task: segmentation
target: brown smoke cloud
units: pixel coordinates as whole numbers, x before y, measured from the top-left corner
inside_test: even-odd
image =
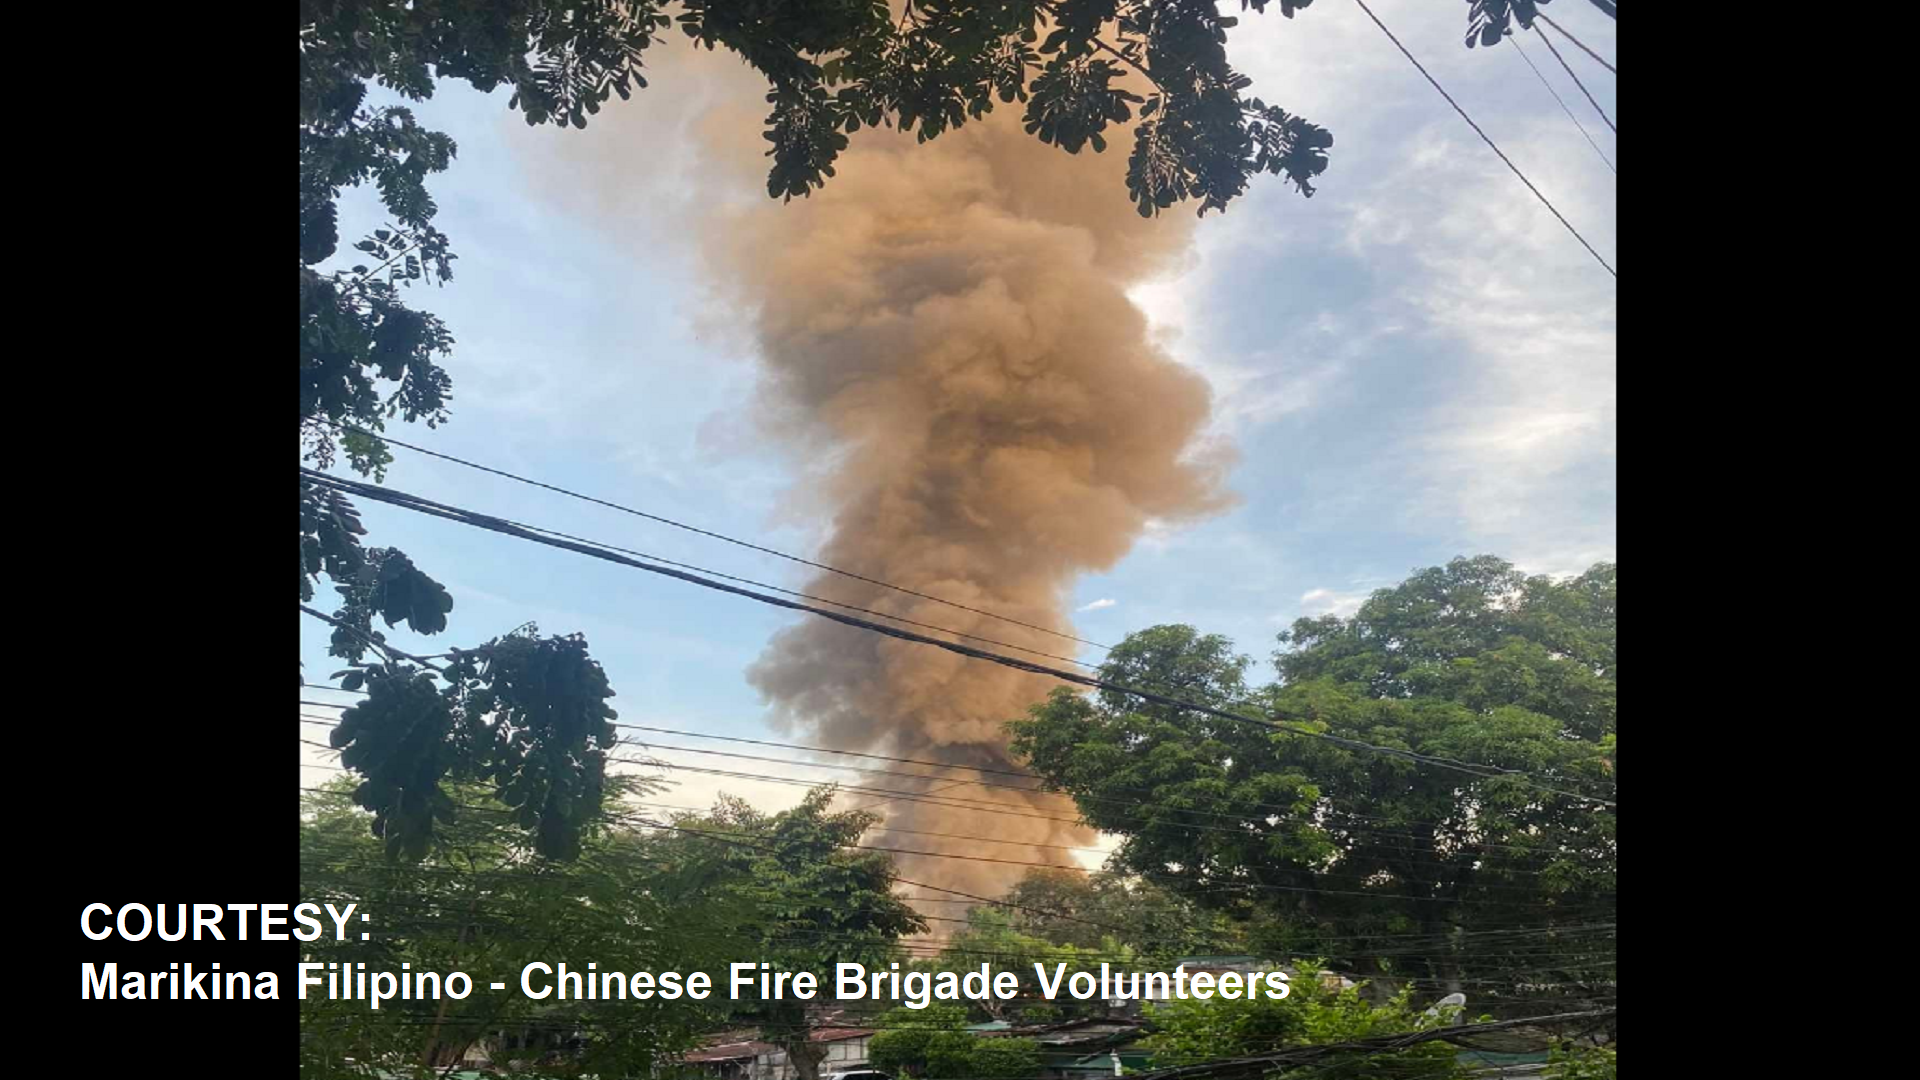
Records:
[[[713,283],[747,317],[765,375],[760,421],[813,459],[806,497],[831,510],[832,528],[818,561],[1028,623],[1073,632],[1064,605],[1076,575],[1113,567],[1152,520],[1193,518],[1222,507],[1222,463],[1189,456],[1210,411],[1207,385],[1156,347],[1126,290],[1184,252],[1192,229],[1185,214],[1143,221],[1124,194],[1124,153],[1068,155],[1025,134],[1013,105],[986,119],[924,145],[886,130],[859,134],[824,191],[785,205],[757,196],[695,218]],[[1011,769],[1003,725],[1048,693],[1052,680],[811,618],[780,631],[748,673],[786,729],[829,746]],[[726,191],[763,182],[761,83],[736,63],[706,57],[674,61],[631,111],[668,92],[703,101],[701,116],[653,120],[700,141],[700,174]],[[918,791],[975,806],[849,797],[887,815],[886,827],[962,834],[1037,844],[1087,845],[1093,834],[1076,826],[1019,815],[1074,818],[1069,800],[951,782],[956,776],[1025,785],[1010,777],[959,773],[934,782],[878,777],[860,783]],[[1072,642],[830,574],[803,586],[817,596],[1067,656]],[[1015,865],[901,857],[903,876],[996,896],[1024,872]],[[1068,866],[1067,852],[896,835],[877,842]],[[596,153],[626,156],[603,132]]]

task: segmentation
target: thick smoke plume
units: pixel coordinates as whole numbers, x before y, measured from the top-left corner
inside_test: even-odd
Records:
[[[823,483],[835,518],[819,561],[1024,622],[1071,633],[1064,605],[1076,575],[1116,564],[1152,519],[1191,516],[1217,505],[1216,474],[1182,458],[1209,414],[1206,384],[1159,351],[1125,289],[1187,240],[1183,221],[1142,221],[1124,195],[1118,155],[1071,157],[1026,135],[1012,109],[926,145],[885,132],[858,142],[827,189],[800,203],[762,207],[740,223],[727,269],[759,309],[753,325],[775,403],[802,415],[830,437],[836,455]],[[1004,725],[1047,694],[1051,680],[815,619],[781,631],[749,675],[792,726],[836,747],[1008,769]],[[1048,844],[1087,844],[1086,829],[1015,814],[1073,818],[1070,801],[992,787],[888,780],[878,785],[940,792],[924,803],[896,799],[884,804],[888,826]],[[907,618],[1061,655],[1076,647],[1063,639],[833,575],[821,575],[806,591]],[[1011,865],[905,857],[904,876],[994,896],[1021,873]],[[960,850],[1002,858],[1068,863],[1065,852],[898,837],[890,846]],[[1007,776],[954,772],[953,777],[1030,785]]]
[[[858,134],[825,190],[785,205],[760,197],[700,228],[714,282],[746,313],[766,377],[761,417],[816,457],[806,495],[832,513],[819,561],[965,605],[1071,633],[1064,606],[1077,574],[1113,567],[1152,520],[1191,518],[1221,506],[1220,468],[1189,456],[1210,409],[1207,385],[1156,347],[1126,289],[1184,251],[1191,231],[1185,214],[1143,221],[1125,196],[1122,153],[1067,155],[1021,131],[1017,105],[926,144],[883,130]],[[790,731],[828,746],[1010,769],[1004,725],[1048,694],[1053,680],[811,618],[780,632],[748,673]],[[952,782],[957,778],[1032,785],[1007,776],[954,772],[933,781],[878,777],[852,783],[933,793],[928,802],[850,795],[845,801],[886,813],[888,827],[1058,845],[1089,844],[1089,830],[1047,819],[1076,817],[1068,799]],[[766,163],[754,109],[765,87],[703,59],[659,78],[650,97],[703,71],[714,110],[678,129],[702,141],[708,167],[760,181]],[[825,573],[803,588],[838,601],[1064,656],[1077,647],[1064,639]],[[995,896],[1023,873],[1016,865],[902,857],[902,876]],[[1068,865],[1067,852],[894,835],[881,844]],[[717,78],[742,96],[711,95]]]

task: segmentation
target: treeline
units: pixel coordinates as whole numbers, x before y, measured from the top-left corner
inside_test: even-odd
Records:
[[[1290,963],[1297,993],[1284,1002],[1178,1002],[1147,1009],[1155,1062],[1187,1061],[1406,1030],[1447,1019],[1427,1007],[1457,992],[1471,1015],[1534,1016],[1612,1006],[1615,999],[1615,568],[1603,564],[1564,582],[1524,575],[1500,560],[1480,557],[1433,568],[1368,598],[1352,616],[1302,619],[1281,636],[1274,681],[1256,686],[1230,641],[1176,625],[1131,634],[1101,668],[1107,680],[1272,723],[1238,723],[1117,693],[1056,693],[1012,725],[1016,748],[1046,785],[1071,797],[1086,820],[1123,841],[1101,873],[1035,870],[995,904],[924,917],[898,895],[888,855],[853,847],[878,816],[832,810],[830,787],[775,815],[724,797],[709,813],[650,819],[634,801],[660,781],[609,777],[605,805],[585,823],[572,858],[551,858],[524,806],[508,806],[495,783],[442,781],[431,844],[400,851],[349,778],[302,797],[302,899],[359,903],[377,932],[366,942],[315,942],[303,959],[384,969],[467,970],[504,982],[533,960],[581,969],[715,972],[746,958],[830,979],[835,963],[929,971],[1011,970],[1023,983],[1017,1000],[864,1014],[875,1063],[927,1080],[1036,1075],[1029,1045],[965,1032],[971,1022],[1048,1023],[1102,1013],[1102,1001],[1040,1000],[1032,964],[1142,969],[1228,953]],[[375,1067],[428,1074],[483,1044],[494,1064],[605,1078],[650,1072],[717,1031],[749,1029],[784,1050],[804,1080],[815,1078],[825,1047],[807,1037],[817,1018],[803,1001],[538,1001],[498,991],[457,1001],[302,1002],[302,1075],[365,1076]],[[1440,1075],[1453,1060],[1436,1044],[1404,1056],[1393,1075]],[[1584,1054],[1558,1068],[1611,1069],[1610,1059]],[[920,935],[951,918],[964,920],[936,946]],[[1306,977],[1325,967],[1358,985]],[[1355,746],[1403,748],[1402,758]]]

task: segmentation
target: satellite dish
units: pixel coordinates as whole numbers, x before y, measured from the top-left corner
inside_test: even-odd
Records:
[[[1439,1000],[1435,1005],[1426,1010],[1425,1016],[1439,1018],[1441,1009],[1451,1007],[1464,1009],[1467,1000],[1464,994],[1456,992],[1448,995]],[[1455,1016],[1455,1022],[1459,1022],[1460,1016]]]

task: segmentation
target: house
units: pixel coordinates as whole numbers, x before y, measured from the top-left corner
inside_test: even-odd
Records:
[[[778,1048],[770,1044],[729,1035],[721,1037],[723,1041],[711,1041],[697,1050],[686,1053],[682,1058],[684,1062],[714,1076],[718,1080],[751,1080],[753,1064],[758,1058],[778,1052]]]
[[[682,1056],[682,1062],[720,1080],[797,1080],[800,1072],[789,1062],[787,1053],[776,1045],[760,1040],[749,1033],[734,1032],[712,1038],[707,1044]],[[876,1029],[839,1026],[815,1028],[809,1035],[810,1041],[825,1045],[826,1053],[817,1067],[821,1075],[866,1067],[869,1042]]]
[[[1143,1032],[1143,1024],[1137,1020],[1121,1017],[1099,1017],[1042,1025],[1011,1025],[1004,1021],[973,1025],[966,1030],[983,1038],[1009,1037],[1030,1039],[1038,1045],[1046,1076],[1058,1080],[1093,1080],[1126,1072],[1139,1072],[1148,1067],[1147,1054],[1135,1045]]]
[[[1118,1048],[1103,1052],[1085,1055],[1052,1067],[1053,1074],[1065,1080],[1103,1080],[1108,1077],[1135,1074],[1152,1069],[1152,1057],[1147,1051],[1137,1048]]]
[[[877,1030],[851,1027],[828,1027],[810,1031],[810,1042],[826,1044],[827,1054],[820,1062],[818,1070],[821,1075],[867,1067],[869,1042]],[[762,1062],[756,1061],[756,1072],[749,1080],[796,1080],[799,1073],[788,1064],[785,1052],[776,1051]]]

